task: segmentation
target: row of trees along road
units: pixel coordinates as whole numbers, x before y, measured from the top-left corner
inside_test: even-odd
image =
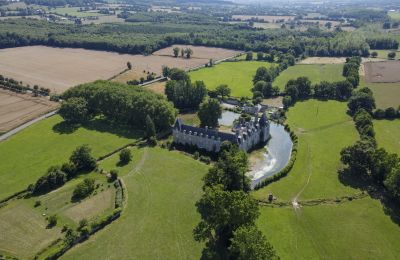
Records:
[[[203,189],[204,193],[200,199],[196,204],[197,210],[201,217],[201,221],[194,230],[194,237],[196,241],[202,241],[206,243],[202,255],[202,259],[278,259],[272,247],[261,232],[257,228],[255,223],[260,214],[259,209],[258,202],[249,195],[250,187],[250,181],[245,174],[248,169],[248,161],[247,154],[239,149],[237,146],[227,142],[222,145],[218,162],[211,168],[204,178],[204,182]]]

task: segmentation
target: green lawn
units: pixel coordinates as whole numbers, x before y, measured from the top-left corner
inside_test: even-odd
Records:
[[[108,227],[101,231],[84,243],[77,246],[63,256],[64,259],[199,259],[202,251],[203,245],[194,241],[192,234],[193,229],[199,221],[199,217],[195,209],[195,203],[201,195],[202,178],[208,167],[193,159],[178,152],[172,152],[158,148],[143,148],[139,156],[136,151],[133,156],[141,159],[130,172],[125,172],[123,179],[128,191],[128,201],[127,206],[121,218]]]
[[[62,16],[66,16],[64,15],[67,14],[71,16],[82,17],[98,16],[102,16],[103,14],[91,12],[81,12],[79,7],[59,7],[55,9],[52,9],[51,12],[53,12]]]
[[[258,225],[272,243],[281,259],[396,259],[400,253],[400,229],[384,211],[381,203],[367,196],[357,200],[344,200],[340,203],[323,204],[312,206],[303,206],[295,211],[290,205],[276,208],[262,207],[262,214],[258,221]],[[270,191],[281,201],[290,201],[297,196],[300,203],[305,200],[316,199],[333,199],[348,195],[353,195],[361,191],[344,184],[339,180],[337,171],[341,166],[339,153],[342,148],[353,143],[359,138],[351,119],[346,113],[346,104],[335,101],[326,102],[312,100],[304,102],[299,102],[287,112],[288,122],[299,138],[299,143],[297,159],[293,168],[287,177],[260,190],[253,193],[256,198],[266,199]]]
[[[232,89],[231,95],[235,97],[252,97],[251,89],[253,86],[252,80],[255,74],[257,69],[262,66],[267,67],[267,68],[271,66],[271,63],[258,61],[244,61],[240,62],[224,62],[215,66],[211,68],[206,68],[191,72],[190,74],[192,81],[200,80],[204,81],[208,89],[214,90],[218,85],[224,84],[228,85]]]
[[[274,86],[278,86],[283,91],[287,82],[292,79],[296,79],[304,76],[309,78],[313,84],[320,83],[318,82],[325,81],[332,82],[341,81],[345,79],[342,75],[343,64],[326,64],[305,65],[297,65],[290,67],[284,71],[277,77],[273,83]]]
[[[385,148],[388,152],[393,153],[397,153],[400,157],[400,119],[396,119],[398,120],[375,120],[374,123],[374,129],[376,133],[376,137],[378,144],[379,147]]]
[[[400,21],[400,12],[390,12],[388,13],[389,15],[392,19]]]
[[[54,116],[33,125],[7,140],[0,143],[0,199],[22,190],[42,176],[50,166],[62,164],[67,161],[74,149],[78,146],[84,144],[88,144],[93,150],[93,155],[97,157],[104,155],[118,148],[135,141],[136,135],[131,133],[127,133],[118,130],[114,127],[109,127],[100,120],[95,120],[83,127],[73,130],[69,129],[63,124],[61,116]]]

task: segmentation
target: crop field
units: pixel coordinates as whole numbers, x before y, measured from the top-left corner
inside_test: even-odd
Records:
[[[304,102],[299,102],[287,112],[288,123],[299,138],[297,159],[293,168],[285,178],[253,193],[256,198],[265,200],[271,191],[277,198],[278,202],[288,202],[288,206],[276,207],[264,206],[258,224],[268,237],[282,259],[396,259],[400,251],[400,228],[385,212],[380,202],[364,195],[352,200],[344,199],[338,199],[344,196],[362,195],[359,189],[353,188],[352,184],[338,178],[338,171],[341,167],[340,158],[340,152],[343,147],[350,145],[359,138],[351,118],[346,113],[346,103],[331,101],[326,102],[311,100]],[[293,208],[290,203],[294,200],[299,202],[300,208]],[[311,200],[316,203],[312,206],[305,203]]]
[[[253,18],[263,19],[263,20],[267,22],[274,23],[278,20],[281,20],[288,21],[292,20],[296,17],[294,16],[277,16],[259,15],[233,15],[232,18],[235,19],[246,20],[250,20]]]
[[[374,123],[374,129],[376,133],[376,137],[378,144],[379,147],[381,147],[385,148],[388,152],[393,153],[397,153],[400,157],[400,120],[398,119],[396,120],[375,120]]]
[[[0,143],[0,157],[3,161],[0,165],[0,199],[27,188],[28,185],[36,181],[50,166],[59,165],[67,161],[73,150],[78,146],[84,144],[88,144],[92,149],[95,157],[99,157],[127,144],[134,142],[140,136],[136,133],[117,129],[104,123],[102,120],[94,120],[77,129],[74,129],[64,123],[61,117],[57,115],[39,122],[31,126],[12,137]]]
[[[304,59],[299,62],[299,64],[338,64],[343,64],[346,62],[346,58],[327,57],[309,57],[305,59]]]
[[[158,81],[160,82],[156,82],[145,86],[145,88],[147,88],[152,91],[156,93],[164,95],[165,93],[165,91],[166,81],[161,81],[163,82]]]
[[[399,71],[400,65],[400,61],[385,61],[381,62],[370,62],[364,63],[365,77],[366,84],[367,83],[387,83],[400,82],[400,75]]]
[[[319,20],[308,19],[304,20],[300,20],[301,22],[306,23],[311,23],[318,24],[320,26],[324,26],[328,23],[331,23],[333,28],[334,27],[335,27],[341,24],[342,23],[337,21],[323,20]]]
[[[52,102],[45,98],[33,97],[28,94],[19,94],[6,90],[0,89],[0,133],[8,131],[28,121],[57,108],[59,104],[55,102]]]
[[[66,48],[55,48],[40,46],[31,46],[29,47],[23,47],[4,49],[0,50],[0,74],[23,82],[32,85],[36,84],[42,87],[50,88],[54,92],[60,93],[73,86],[84,83],[100,79],[108,79],[124,70],[128,61],[130,61],[135,71],[142,72],[142,71],[151,72],[161,75],[162,70],[162,66],[176,67],[187,70],[193,68],[203,65],[208,62],[210,58],[217,59],[222,57],[227,58],[236,53],[235,51],[228,51],[220,53],[221,49],[198,47],[201,49],[194,49],[194,56],[196,56],[196,51],[199,50],[198,55],[205,58],[194,58],[190,59],[176,58],[166,56],[152,55],[146,56],[138,55],[120,54],[111,52]],[[169,53],[170,47],[167,51],[160,51],[160,53]]]
[[[199,259],[203,245],[194,241],[192,231],[200,219],[195,208],[195,203],[201,195],[202,178],[208,167],[193,159],[178,152],[172,152],[158,148],[144,148],[134,151],[133,156],[139,160],[131,171],[124,173],[123,179],[128,191],[128,197],[127,206],[121,218],[105,229],[99,232],[87,241],[75,247],[64,255],[61,259],[75,259],[79,258],[86,259],[98,258],[107,259],[155,259],[159,258],[168,259]],[[136,151],[143,151],[140,155]]]
[[[365,86],[371,89],[373,92],[376,103],[377,108],[386,109],[384,108],[392,107],[397,108],[400,104],[400,82],[396,82],[398,83],[366,83],[361,85],[361,86]]]
[[[243,61],[241,62],[224,62],[215,66],[211,68],[206,68],[195,71],[190,72],[190,74],[192,81],[200,80],[204,81],[208,89],[214,90],[218,86],[222,84],[228,85],[231,89],[231,95],[235,97],[252,97],[251,89],[253,86],[252,80],[258,68],[263,66],[268,68],[272,65],[271,63],[258,61]]]
[[[316,64],[314,65],[297,65],[290,67],[284,71],[277,77],[273,83],[273,86],[278,86],[283,91],[287,82],[292,79],[296,79],[299,77],[308,77],[313,84],[319,83],[322,81],[334,82],[346,79],[342,76],[343,64]]]
[[[84,19],[82,22],[82,24],[95,24],[112,23],[121,23],[125,22],[125,20],[121,18],[118,18],[117,15],[103,15],[96,17],[99,19]]]

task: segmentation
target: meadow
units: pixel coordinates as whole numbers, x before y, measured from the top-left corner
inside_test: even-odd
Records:
[[[138,163],[133,163],[132,168],[123,170],[122,177],[128,191],[128,201],[122,217],[87,241],[75,247],[64,255],[61,259],[86,259],[90,258],[115,259],[124,259],[128,258],[139,259],[199,259],[202,251],[203,245],[194,241],[192,231],[199,220],[199,216],[195,209],[195,203],[201,195],[202,177],[207,170],[207,166],[193,159],[178,152],[172,152],[158,148],[142,148],[134,151],[133,157],[138,159]],[[112,158],[106,165],[101,165],[104,169],[116,167]]]
[[[400,21],[400,12],[390,12],[388,13],[390,17],[394,20]]]
[[[342,76],[343,64],[322,64],[304,65],[297,65],[290,67],[284,71],[277,77],[273,83],[273,86],[279,86],[280,90],[284,90],[287,82],[292,79],[296,79],[299,77],[308,77],[313,84],[318,83],[322,81],[335,82],[344,80],[345,78]]]
[[[382,205],[379,201],[371,198],[338,177],[338,170],[342,167],[340,161],[340,150],[344,147],[350,145],[359,138],[351,119],[346,113],[346,103],[331,101],[326,102],[311,100],[304,102],[299,102],[287,112],[288,123],[299,138],[297,159],[293,168],[285,178],[253,193],[256,198],[265,200],[271,191],[277,198],[277,202],[286,202],[288,206],[262,207],[262,214],[258,221],[259,226],[274,246],[279,256],[283,259],[396,259],[400,251],[400,230],[398,225],[392,221],[390,216],[386,215]],[[290,203],[297,199],[302,207],[294,209]],[[315,205],[304,205],[309,200],[315,200]],[[355,196],[354,199],[343,199],[344,196]]]
[[[389,107],[392,107],[397,108],[400,104],[400,98],[399,100],[400,92],[400,82],[392,83],[365,83],[364,77],[361,77],[360,84],[360,86],[366,87],[370,88],[373,92],[377,108],[385,109]]]
[[[80,18],[88,17],[93,16],[102,16],[103,14],[92,12],[82,12],[79,7],[58,7],[50,11],[52,12],[59,15],[63,16],[67,15],[70,16],[74,16]]]
[[[201,69],[199,70],[190,72],[189,74],[191,77],[192,81],[202,80],[206,85],[208,89],[213,90],[218,86],[222,84],[228,85],[231,89],[231,96],[238,97],[252,97],[251,89],[253,86],[252,80],[255,74],[257,69],[262,66],[269,68],[272,64],[267,62],[257,61],[244,61],[240,62],[225,62],[215,65],[214,67]]]
[[[96,157],[102,156],[118,148],[135,141],[140,135],[136,133],[117,129],[115,127],[109,126],[102,120],[94,120],[80,128],[74,129],[64,124],[62,118],[57,115],[39,122],[31,126],[12,137],[0,143],[0,157],[3,161],[0,165],[0,199],[4,198],[16,192],[26,189],[28,185],[36,181],[39,177],[43,175],[50,166],[59,165],[67,161],[73,150],[78,146],[84,144],[88,144],[92,149],[93,155]]]
[[[377,58],[384,59],[388,59],[388,55],[389,53],[395,51],[393,50],[370,50],[371,54],[373,52],[377,52],[378,55]],[[396,59],[399,59],[400,53],[400,51],[396,51],[395,49],[396,55]]]
[[[375,120],[374,123],[374,129],[376,133],[376,137],[378,144],[379,147],[381,147],[385,148],[388,152],[393,153],[397,153],[400,157],[400,119],[396,119],[398,120]]]

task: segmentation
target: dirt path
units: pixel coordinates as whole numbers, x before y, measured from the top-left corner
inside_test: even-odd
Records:
[[[308,170],[307,168],[308,173],[308,177],[306,182],[300,190],[292,200],[292,205],[295,211],[299,210],[300,208],[300,204],[298,203],[298,199],[300,196],[304,191],[310,182],[311,177],[313,172],[312,170],[312,166],[310,162],[310,157],[311,157],[309,145],[307,143],[307,154]]]

